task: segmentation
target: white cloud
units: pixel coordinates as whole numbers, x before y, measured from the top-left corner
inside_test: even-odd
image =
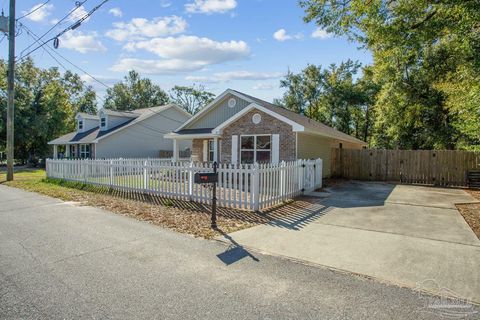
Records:
[[[85,10],[84,6],[79,6],[71,13],[68,19],[68,21],[73,22],[75,22],[83,17],[89,13]],[[83,21],[85,22],[89,21],[90,17]]]
[[[113,8],[112,7],[109,11],[109,13],[113,15],[115,17],[122,17],[123,15],[123,13],[121,9],[117,7]]]
[[[193,71],[200,70],[209,65],[218,64],[229,61],[244,59],[250,56],[250,49],[246,43],[242,41],[219,42],[206,38],[201,38],[194,36],[182,36],[178,37],[156,38],[149,40],[129,43],[124,47],[130,51],[144,50],[158,55],[161,59],[146,60],[130,58],[121,59],[111,70],[124,72],[133,69],[152,74],[158,74]]]
[[[107,31],[106,35],[111,38],[118,41],[123,41],[130,40],[137,37],[158,37],[177,34],[184,32],[189,24],[182,18],[174,15],[175,16],[161,17],[157,17],[150,20],[142,18],[135,18],[127,23],[122,22],[114,23],[114,29]]]
[[[182,72],[195,71],[202,69],[205,65],[201,62],[197,61],[192,61],[176,59],[152,60],[147,60],[132,58],[125,58],[116,63],[111,69],[112,71],[121,72],[127,72],[131,70],[135,70],[142,73],[149,74],[165,74]]]
[[[282,29],[277,30],[273,35],[273,38],[277,40],[278,41],[283,42],[288,40],[297,39],[301,39],[304,37],[302,33],[298,33],[294,35],[289,35],[286,30],[282,28]]]
[[[187,76],[186,79],[187,81],[207,83],[215,83],[226,82],[234,80],[262,80],[273,79],[282,77],[283,73],[273,72],[275,73],[261,72],[239,71],[232,71],[226,72],[216,73],[209,77],[205,76]]]
[[[98,39],[98,34],[95,32],[88,33],[84,33],[80,31],[70,31],[60,38],[60,47],[61,47],[77,51],[81,53],[96,52],[103,52],[107,51],[106,47]]]
[[[81,74],[83,75],[80,75],[81,80],[85,82],[85,84],[91,86],[96,90],[105,90],[105,86],[104,86],[95,80],[89,75],[85,74]],[[96,79],[109,86],[113,86],[116,83],[121,81],[122,80],[118,78],[108,77],[100,75],[93,75]]]
[[[51,12],[54,8],[53,4],[48,4],[44,5],[41,3],[39,4],[33,6],[33,7],[26,11],[21,11],[24,16],[30,12],[33,12],[26,17],[26,18],[32,21],[36,22],[40,22],[45,20],[51,13]]]
[[[185,4],[185,8],[188,13],[204,13],[208,14],[217,13],[224,13],[228,11],[232,10],[236,8],[237,4],[236,0],[194,0],[194,2]]]
[[[274,85],[269,83],[259,83],[254,86],[253,87],[254,90],[270,90],[274,89]]]
[[[173,4],[170,1],[166,0],[161,0],[160,5],[162,8],[166,8],[171,6]]]
[[[311,37],[313,38],[320,39],[324,39],[331,38],[332,36],[332,34],[327,32],[326,30],[319,28],[316,29],[316,30],[312,32]]]
[[[128,43],[125,47],[130,51],[134,51],[140,49],[153,53],[163,58],[185,60],[200,61],[206,64],[212,64],[221,63],[226,61],[243,59],[248,57],[250,53],[250,49],[245,41],[231,41],[219,42],[206,38],[202,38],[195,36],[182,36],[178,37],[156,38],[148,40]]]

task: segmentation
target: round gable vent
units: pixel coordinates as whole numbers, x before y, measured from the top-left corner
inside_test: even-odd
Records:
[[[235,107],[237,102],[235,98],[230,98],[228,101],[228,106],[231,108]]]
[[[257,113],[253,115],[252,118],[252,122],[255,124],[259,124],[262,120],[262,118],[260,114]]]

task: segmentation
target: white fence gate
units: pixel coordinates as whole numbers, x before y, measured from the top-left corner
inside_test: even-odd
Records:
[[[118,189],[157,195],[180,200],[188,200],[207,204],[211,203],[212,191],[209,187],[193,183],[195,172],[213,172],[213,164],[188,162],[174,162],[164,159],[126,159],[104,160],[56,160],[48,159],[46,165],[47,177],[75,181]],[[218,164],[217,202],[219,206],[253,211],[262,210],[279,204],[303,193],[308,193],[322,186],[322,160],[301,160],[276,164]]]

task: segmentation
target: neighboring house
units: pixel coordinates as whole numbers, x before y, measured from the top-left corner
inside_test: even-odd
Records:
[[[179,144],[184,141],[192,141],[192,160],[208,162],[214,161],[230,163],[242,163],[291,161],[299,159],[321,158],[324,163],[324,176],[328,176],[330,172],[331,148],[343,148],[360,149],[366,146],[365,142],[343,133],[312,119],[254,97],[229,89],[222,94],[176,130],[164,136],[174,140],[174,157],[178,157]]]
[[[173,151],[173,145],[172,141],[164,138],[164,134],[173,130],[190,119],[191,115],[178,106],[173,104],[164,106],[141,109],[127,112],[121,112],[104,109],[99,110],[98,115],[92,115],[81,113],[76,115],[77,130],[49,142],[54,148],[54,159],[59,156],[59,146],[62,150],[65,158],[90,158],[94,159],[109,158],[143,158],[147,157],[158,158],[161,151]],[[185,141],[177,147],[181,149],[191,148],[191,142]]]

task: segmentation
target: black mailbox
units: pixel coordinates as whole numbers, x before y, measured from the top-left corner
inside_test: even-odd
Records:
[[[195,173],[194,178],[194,182],[197,184],[218,183],[218,173]]]

